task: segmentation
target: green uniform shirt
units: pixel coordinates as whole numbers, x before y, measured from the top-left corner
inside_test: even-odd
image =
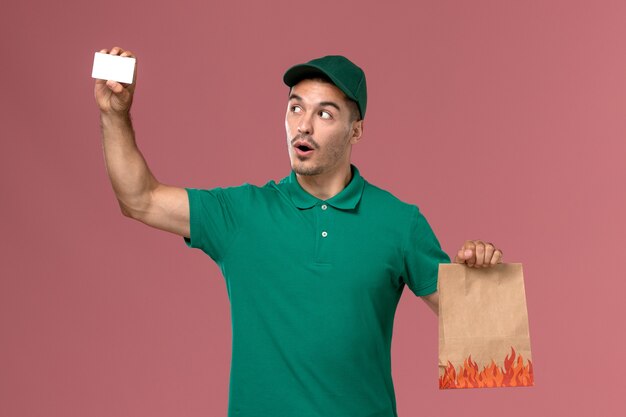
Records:
[[[208,190],[187,188],[190,207],[190,239],[184,238],[187,246],[201,249],[218,264],[225,278],[231,307],[232,345],[228,417],[397,417],[390,356],[394,314],[405,284],[419,297],[436,291],[438,264],[451,262],[418,207],[401,201],[388,192],[368,183],[352,164],[352,180],[340,193],[325,201],[312,196],[300,186],[293,171],[278,183],[270,181],[261,187],[249,184]]]

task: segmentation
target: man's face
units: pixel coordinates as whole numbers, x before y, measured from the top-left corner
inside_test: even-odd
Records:
[[[360,121],[351,122],[347,99],[343,92],[334,85],[326,82],[306,79],[292,87],[286,113],[285,122],[288,149],[292,168],[299,175],[314,175],[333,172],[345,165],[349,166],[351,145],[357,142],[360,137]]]

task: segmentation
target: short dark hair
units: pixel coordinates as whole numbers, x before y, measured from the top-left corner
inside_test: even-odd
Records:
[[[357,102],[348,97],[342,92],[345,98],[348,105],[348,109],[350,114],[350,122],[358,121],[362,119],[358,106]],[[317,75],[308,77],[304,77],[298,81],[311,80],[318,81],[335,85],[333,81],[328,77],[323,74],[319,74]],[[289,88],[289,94],[291,94],[292,87]]]

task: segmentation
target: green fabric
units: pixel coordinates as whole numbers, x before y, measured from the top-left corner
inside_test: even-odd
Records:
[[[405,284],[419,297],[436,291],[438,264],[450,262],[426,220],[417,207],[401,201],[388,192],[368,183],[352,164],[353,177],[347,187],[331,199],[322,201],[302,190],[293,171],[278,183],[271,181],[261,187],[249,184],[208,190],[187,188],[190,206],[191,237],[184,240],[188,246],[201,249],[219,265],[225,278],[231,307],[232,333],[232,353],[228,417],[397,417],[396,402],[392,379],[390,354],[394,314]]]

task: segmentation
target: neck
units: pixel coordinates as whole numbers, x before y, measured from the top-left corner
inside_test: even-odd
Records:
[[[332,172],[308,176],[297,174],[296,175],[298,182],[305,191],[321,200],[327,200],[340,193],[348,184],[352,178],[351,167],[349,163],[347,166],[343,166]]]

